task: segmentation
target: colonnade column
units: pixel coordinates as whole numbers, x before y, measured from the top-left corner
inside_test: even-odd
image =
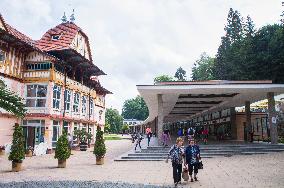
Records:
[[[268,94],[267,92],[268,106],[268,121],[270,126],[270,130],[271,144],[277,144],[278,142],[278,136],[277,129],[276,116],[275,103],[274,94],[273,92],[269,92]]]
[[[163,121],[164,117],[163,112],[163,107],[162,94],[158,94],[157,96],[158,100],[158,124],[157,128],[158,130],[157,129],[158,133],[157,131],[158,135],[157,133],[158,139],[158,144],[160,145],[162,142],[163,126]]]
[[[246,120],[247,136],[247,140],[251,142],[253,141],[252,129],[251,122],[251,118],[250,105],[250,101],[245,101],[245,108]]]

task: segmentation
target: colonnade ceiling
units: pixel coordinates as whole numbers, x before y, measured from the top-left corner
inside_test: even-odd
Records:
[[[245,101],[256,102],[267,98],[267,93],[272,91],[276,95],[284,93],[284,84],[263,84],[246,84],[202,85],[138,85],[138,91],[144,99],[149,109],[149,116],[145,123],[147,123],[154,120],[158,115],[159,106],[162,107],[162,112],[165,122],[171,122],[187,120],[219,110],[226,109],[232,107],[245,106]],[[163,105],[158,104],[158,94],[162,95]]]

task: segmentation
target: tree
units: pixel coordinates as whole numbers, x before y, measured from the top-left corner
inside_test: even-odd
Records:
[[[12,142],[11,151],[9,155],[9,160],[14,162],[21,163],[25,157],[25,148],[24,143],[25,143],[24,139],[23,128],[16,123],[14,127],[13,139]]]
[[[66,132],[64,132],[59,138],[56,145],[55,154],[54,158],[58,159],[59,160],[65,160],[69,158],[71,154],[71,150],[69,149],[68,140]]]
[[[106,148],[103,137],[103,132],[100,127],[99,125],[97,128],[96,136],[96,140],[95,142],[93,154],[95,154],[97,158],[103,158],[106,152]]]
[[[122,129],[123,133],[124,133],[129,130],[129,125],[125,124],[122,126]]]
[[[211,80],[215,79],[213,75],[213,71],[215,60],[214,58],[210,57],[209,57],[205,52],[201,54],[200,59],[199,59],[194,63],[194,67],[192,69],[192,80],[196,81],[199,80]]]
[[[231,8],[230,8],[227,19],[227,23],[224,29],[226,33],[221,39],[221,44],[218,49],[216,57],[216,62],[213,69],[213,74],[216,79],[227,80],[235,80],[240,79],[241,69],[244,63],[240,60],[241,58],[240,53],[238,53],[238,50],[241,49],[242,43],[243,38],[244,39],[245,35],[243,19],[240,14],[237,10],[235,11]],[[249,19],[249,24],[252,24],[250,17]],[[251,26],[246,29],[254,29]],[[254,30],[248,31],[246,32],[251,32]]]
[[[174,77],[177,78],[178,81],[186,81],[186,71],[180,67],[179,67],[176,72]]]
[[[106,109],[106,116],[105,114],[106,121],[106,125],[107,123],[110,127],[110,132],[114,133],[118,133],[120,131],[123,124],[123,119],[121,115],[119,114],[118,110],[110,108]]]
[[[111,131],[110,126],[110,125],[106,123],[104,127],[104,132],[109,133]]]
[[[242,18],[240,13],[236,10],[235,11],[231,8],[230,8],[227,19],[227,24],[224,29],[226,32],[226,37],[228,37],[230,41],[231,44],[242,39],[243,37],[244,32],[243,31],[243,18]]]
[[[256,31],[255,28],[255,26],[250,16],[248,14],[246,21],[246,25],[245,23],[244,28],[245,36],[248,38],[252,38],[254,35]]]
[[[161,75],[159,76],[154,78],[154,83],[161,82],[167,82],[174,81],[174,80],[171,76],[167,75]]]
[[[123,105],[122,111],[122,115],[124,119],[130,119],[145,120],[149,115],[149,111],[147,106],[144,100],[141,96],[137,95],[139,96],[134,97],[136,98],[126,100]]]
[[[24,117],[26,112],[25,108],[25,104],[23,103],[23,99],[21,98],[13,92],[8,89],[5,88],[5,85],[3,81],[1,79],[0,82],[0,108],[2,108],[7,111],[12,113],[18,117]]]

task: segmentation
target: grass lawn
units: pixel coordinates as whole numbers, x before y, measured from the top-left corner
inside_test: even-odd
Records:
[[[116,134],[105,134],[104,137],[105,140],[120,140],[123,139]]]

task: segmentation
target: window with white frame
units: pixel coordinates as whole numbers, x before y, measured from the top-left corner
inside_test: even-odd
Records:
[[[90,99],[90,115],[94,114],[93,113],[93,103],[94,103],[93,99]]]
[[[61,91],[61,87],[56,85],[54,85],[53,90],[53,108],[58,109],[60,109],[60,103]]]
[[[71,91],[66,89],[65,92],[64,96],[65,104],[65,109],[66,111],[70,111],[71,99]]]
[[[27,85],[26,90],[27,88],[26,97],[26,106],[29,107],[45,107],[46,105],[47,90],[47,86],[45,85],[33,84],[35,85]]]
[[[86,103],[86,96],[82,96],[82,114],[86,114],[86,108],[87,110]]]
[[[75,94],[74,92],[74,100],[73,107],[73,111],[77,113],[79,112],[79,108],[80,94],[76,92]]]

